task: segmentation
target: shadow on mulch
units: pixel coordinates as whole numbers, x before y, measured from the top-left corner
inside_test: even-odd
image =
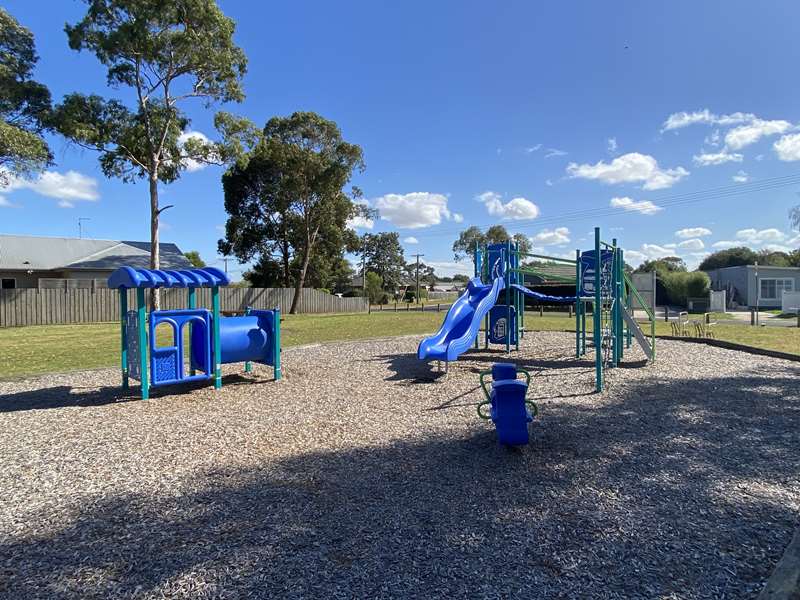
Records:
[[[86,388],[64,385],[9,394],[0,395],[0,413],[34,410],[42,410],[69,407],[90,407],[141,400],[140,389],[136,382],[132,382],[131,387],[126,392],[119,386],[97,387]],[[161,387],[150,387],[150,401],[169,396],[183,396],[191,394],[200,389],[212,386],[212,381],[197,381]],[[223,387],[254,383],[253,379],[237,374],[223,375]]]
[[[47,597],[57,590],[60,598],[137,597],[443,597],[755,597],[789,541],[798,516],[786,494],[800,469],[797,447],[800,428],[800,398],[786,394],[798,384],[788,371],[770,380],[748,376],[697,381],[643,382],[626,387],[617,401],[594,408],[563,403],[535,427],[531,445],[520,453],[499,449],[491,429],[466,437],[431,435],[380,447],[372,446],[295,454],[249,469],[220,468],[190,477],[180,494],[144,493],[104,498],[82,508],[64,528],[47,537],[4,540],[0,554],[7,556],[0,588],[5,597]],[[725,493],[738,482],[750,491],[744,494]]]

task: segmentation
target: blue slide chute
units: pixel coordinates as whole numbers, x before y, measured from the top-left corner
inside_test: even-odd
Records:
[[[499,294],[504,287],[504,277],[496,276],[491,284],[483,284],[479,277],[473,278],[469,283],[466,290],[450,308],[440,329],[433,336],[423,339],[418,348],[418,358],[449,361],[456,360],[458,356],[470,348],[479,331],[482,320],[495,304]]]

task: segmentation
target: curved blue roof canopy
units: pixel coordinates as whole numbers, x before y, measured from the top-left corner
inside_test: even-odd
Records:
[[[107,280],[110,289],[126,288],[186,288],[227,286],[230,282],[228,275],[219,269],[212,267],[206,267],[198,269],[172,270],[138,269],[130,267],[121,267],[112,273]]]

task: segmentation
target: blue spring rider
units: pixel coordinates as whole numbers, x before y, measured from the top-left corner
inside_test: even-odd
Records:
[[[248,308],[244,316],[222,317],[220,313],[219,287],[230,284],[227,274],[215,268],[176,270],[154,270],[123,267],[110,274],[108,287],[119,291],[121,320],[121,364],[123,389],[129,388],[129,379],[140,380],[142,399],[148,399],[150,387],[212,379],[217,390],[222,384],[221,364],[244,362],[246,372],[251,371],[253,362],[271,366],[276,380],[281,378],[280,349],[280,310],[256,310]],[[186,288],[188,308],[146,312],[145,290],[154,288]],[[197,307],[197,290],[210,287],[211,310]],[[136,310],[128,310],[128,290],[136,290]],[[167,329],[168,335],[156,335],[163,329]],[[187,340],[190,348],[184,348]]]
[[[477,410],[479,416],[487,420],[491,419],[496,426],[499,444],[511,446],[524,445],[529,443],[528,425],[538,413],[538,409],[533,402],[526,400],[526,396],[531,377],[526,370],[517,368],[513,363],[495,363],[490,371],[480,372],[480,381],[486,400],[478,405]],[[486,376],[491,376],[491,390],[487,390]],[[481,410],[484,405],[490,405],[490,411],[487,415]],[[526,377],[525,382],[516,378],[520,372]]]

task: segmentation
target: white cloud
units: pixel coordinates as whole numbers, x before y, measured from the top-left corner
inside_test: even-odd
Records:
[[[727,162],[741,162],[743,159],[743,155],[738,153],[729,153],[724,148],[721,152],[715,153],[701,153],[703,154],[693,156],[693,161],[696,165],[701,166],[717,165],[726,163]]]
[[[704,242],[700,239],[695,238],[683,241],[678,244],[678,248],[683,250],[696,251],[703,250],[705,246]]]
[[[459,213],[452,213],[452,218],[455,223],[462,223],[464,219],[463,217],[464,216]]]
[[[717,115],[710,112],[707,108],[700,111],[689,112],[683,111],[671,114],[667,119],[662,126],[662,132],[686,127],[695,124],[719,125],[726,126],[736,125],[750,122],[758,118],[753,114],[738,112],[726,115]]]
[[[548,148],[543,158],[550,158],[555,157],[564,156],[568,154],[568,152],[561,150],[553,148]]]
[[[770,242],[781,242],[786,239],[786,235],[776,228],[769,228],[761,230],[757,230],[753,228],[749,228],[737,231],[736,236],[739,239],[754,245]]]
[[[731,177],[733,181],[739,183],[747,183],[750,179],[749,175],[745,171],[741,170]]]
[[[373,229],[374,225],[374,220],[366,217],[359,215],[349,219],[346,223],[346,227],[353,230],[358,229]]]
[[[624,249],[624,255],[626,260],[631,264],[643,262],[647,260],[653,260],[675,255],[673,249],[667,247],[654,244],[649,244],[645,243],[637,250],[632,250]]]
[[[763,161],[764,157],[764,154],[759,154],[754,157],[756,161],[760,162]]]
[[[99,199],[99,194],[97,188],[98,183],[95,179],[75,171],[70,170],[63,174],[55,171],[45,171],[34,179],[29,180],[13,177],[9,178],[8,190],[28,189],[44,196],[66,201],[62,204],[70,204],[75,201],[95,201]]]
[[[531,201],[523,197],[516,197],[506,203],[502,202],[500,193],[491,191],[487,191],[475,196],[477,200],[485,205],[489,214],[493,216],[508,220],[512,220],[535,219],[539,214],[539,209],[537,205]]]
[[[671,250],[677,248],[677,244],[673,243],[669,243],[663,245],[664,248],[671,249]]]
[[[545,184],[550,187],[551,187],[555,184],[550,179],[546,179],[545,182]]]
[[[554,229],[544,229],[532,237],[530,239],[533,244],[542,246],[557,245],[565,244],[570,242],[570,232],[568,228],[564,227],[558,227]]]
[[[711,134],[704,139],[704,144],[713,147],[717,147],[720,145],[721,135],[719,129],[715,129]]]
[[[714,243],[712,245],[713,248],[722,249],[726,249],[742,245],[741,242],[725,240],[721,240]]]
[[[767,244],[763,246],[763,249],[772,252],[779,252],[790,253],[794,251],[796,247],[786,244]]]
[[[428,227],[439,224],[444,220],[452,220],[458,223],[462,220],[461,215],[451,213],[447,206],[448,198],[443,194],[427,192],[412,192],[405,194],[387,194],[374,200],[374,206],[379,210],[381,218],[392,223],[397,227],[413,229]]]
[[[610,206],[614,208],[620,208],[630,212],[639,212],[646,215],[652,215],[664,209],[656,205],[652,201],[646,200],[640,201],[636,201],[628,197],[615,197],[610,200]]]
[[[616,153],[618,146],[617,141],[615,137],[614,137],[607,139],[607,146],[608,152],[612,154]]]
[[[3,196],[0,196],[0,208],[17,208],[20,206],[18,205],[13,203]]]
[[[412,236],[411,236],[404,238],[402,241],[407,244],[413,245],[414,244],[418,244],[419,242],[417,238]]]
[[[725,136],[725,143],[728,148],[735,150],[741,149],[756,142],[764,137],[783,133],[791,127],[791,123],[784,120],[764,120],[756,118],[750,123],[731,129]]]
[[[425,261],[426,265],[434,268],[437,276],[447,277],[451,277],[456,274],[461,274],[471,276],[474,274],[474,268],[470,260],[465,260],[464,262],[442,261],[437,261]]]
[[[191,139],[196,139],[206,144],[210,143],[210,140],[203,132],[187,130],[180,134],[177,141],[178,145],[181,149],[187,140]],[[206,163],[200,162],[190,158],[183,158],[182,163],[185,169],[190,172],[195,172],[203,169],[208,166]]]
[[[611,184],[644,182],[643,188],[647,190],[656,190],[670,187],[690,174],[683,166],[672,169],[661,169],[658,165],[656,159],[651,156],[635,152],[620,156],[607,163],[600,161],[594,165],[570,163],[567,168],[567,172],[571,177],[602,181]]]
[[[537,151],[542,148],[542,144],[540,142],[539,144],[535,144],[534,146],[524,148],[525,152],[529,154]]]
[[[778,157],[782,161],[796,161],[800,160],[800,133],[783,136],[772,145]]]
[[[675,236],[682,239],[693,238],[701,237],[710,235],[713,233],[710,229],[703,227],[693,227],[689,228],[685,228],[677,231],[675,231]]]

